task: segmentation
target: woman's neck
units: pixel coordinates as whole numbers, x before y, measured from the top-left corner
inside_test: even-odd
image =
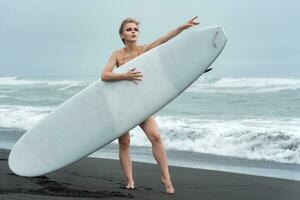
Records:
[[[132,53],[132,52],[136,51],[137,47],[137,46],[136,42],[132,43],[126,43],[125,47],[128,53]]]

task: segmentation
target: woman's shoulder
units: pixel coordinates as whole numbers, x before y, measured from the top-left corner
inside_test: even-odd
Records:
[[[124,48],[120,48],[122,49],[118,49],[112,52],[112,55],[117,55],[121,54],[124,50]]]

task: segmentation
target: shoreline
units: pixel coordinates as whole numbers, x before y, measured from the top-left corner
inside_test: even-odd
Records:
[[[202,199],[238,200],[242,199],[247,200],[287,200],[298,200],[300,196],[300,182],[274,178],[270,178],[209,170],[187,168],[170,166],[170,173],[171,173],[176,193],[175,195],[165,195],[163,187],[160,182],[159,168],[155,165],[137,162],[133,162],[134,174],[137,190],[126,190],[119,161],[109,159],[91,158],[86,158],[63,169],[44,176],[36,177],[32,178],[16,176],[9,169],[7,165],[8,150],[0,150],[0,199],[8,199],[12,200],[19,199],[97,199],[146,199],[150,200],[175,199],[187,200]]]
[[[218,155],[203,153],[185,151],[167,150],[168,157],[168,161],[170,166],[191,168],[198,169],[210,170],[234,173],[241,174],[283,179],[290,180],[300,181],[300,165],[291,163],[281,163],[273,161],[259,160],[250,160],[250,159],[234,157]],[[138,162],[157,165],[152,155],[151,147],[143,147],[131,146],[131,156],[133,161]],[[114,144],[110,144],[90,155],[88,157],[119,160],[118,153],[118,145]]]
[[[202,153],[191,152],[187,151],[167,150],[169,166],[182,167],[227,172],[265,177],[278,178],[290,180],[300,181],[300,165],[291,163],[282,163],[273,161],[261,160],[253,160],[242,158]],[[24,130],[19,130],[7,128],[8,129],[0,129],[0,148],[10,150],[15,143],[24,132]],[[157,165],[152,155],[152,152],[150,147],[131,146],[132,161]],[[118,153],[118,144],[111,143],[88,157],[94,157],[98,159],[110,159],[119,160]]]

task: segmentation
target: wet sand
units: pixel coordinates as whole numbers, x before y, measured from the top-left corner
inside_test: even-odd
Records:
[[[208,200],[300,200],[300,182],[274,178],[269,178],[250,175],[246,175],[208,170],[195,169],[179,167],[169,167],[171,172],[176,193],[175,195],[168,195],[164,193],[164,189],[160,181],[159,168],[155,165],[135,162],[133,163],[135,180],[137,188],[131,191],[125,189],[119,161],[115,160],[94,158],[86,158],[78,162],[59,171],[44,176],[31,178],[16,176],[8,169],[7,159],[9,151],[5,150],[0,150],[0,199],[17,200],[32,200],[37,199],[41,200],[80,199],[110,199],[108,200],[118,199],[155,200],[175,199],[186,200],[197,200],[201,199]]]

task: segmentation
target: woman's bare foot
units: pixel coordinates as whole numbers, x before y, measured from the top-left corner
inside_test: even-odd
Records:
[[[132,180],[130,183],[129,181],[126,187],[126,189],[130,190],[134,190],[135,188],[134,182]]]
[[[161,181],[164,186],[166,190],[166,193],[169,194],[174,194],[175,192],[175,191],[170,179],[167,179],[162,177],[161,180]]]

